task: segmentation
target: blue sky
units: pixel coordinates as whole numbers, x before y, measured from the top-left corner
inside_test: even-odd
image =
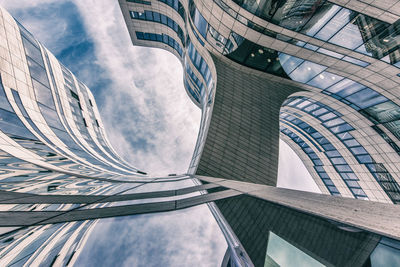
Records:
[[[191,102],[184,89],[182,79],[183,75],[180,62],[170,53],[157,49],[133,47],[117,1],[71,0],[0,0],[0,4],[4,7],[42,42],[65,65],[83,82],[88,85],[94,94],[111,143],[123,158],[140,169],[156,175],[186,172],[194,148],[200,121],[200,110]],[[293,188],[304,190],[319,191],[296,154],[281,141],[281,148],[278,186]]]

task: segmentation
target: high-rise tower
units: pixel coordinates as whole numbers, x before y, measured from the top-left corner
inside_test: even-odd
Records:
[[[293,148],[303,161],[322,193],[396,204],[400,199],[400,179],[398,167],[400,160],[398,128],[400,109],[399,94],[396,89],[400,82],[397,56],[395,10],[365,5],[365,9],[350,4],[341,6],[332,1],[267,1],[263,4],[250,1],[176,1],[119,1],[134,44],[163,48],[175,54],[182,62],[185,72],[184,84],[193,101],[205,111],[202,128],[208,136],[206,141],[200,139],[193,159],[191,171],[205,175],[226,177],[272,185],[276,183],[277,170],[278,140],[279,136]],[[371,10],[380,10],[393,16],[378,16]],[[213,115],[208,117],[209,109],[213,109]]]
[[[152,177],[124,162],[114,151],[108,141],[93,96],[88,88],[80,81],[22,26],[2,8],[0,19],[0,266],[142,265],[146,257],[154,257],[152,264],[162,260],[161,253],[153,253],[154,245],[162,242],[164,237],[157,227],[141,240],[138,236],[149,223],[142,218],[153,218],[164,223],[171,216],[185,222],[188,212],[197,211],[194,215],[212,214],[225,241],[219,263],[223,266],[268,266],[285,265],[294,261],[305,265],[356,266],[394,265],[400,261],[400,206],[394,205],[398,192],[397,154],[386,156],[396,146],[396,92],[388,88],[398,79],[388,75],[396,69],[395,25],[380,24],[367,7],[361,14],[330,2],[312,1],[267,1],[261,5],[255,2],[159,1],[121,0],[120,3],[134,43],[167,49],[181,59],[185,72],[184,82],[189,96],[202,109],[202,120],[195,152],[187,174]],[[323,194],[276,188],[277,157],[280,132],[306,162]],[[349,27],[352,33],[358,28],[365,44],[372,37],[364,52],[357,47],[354,52],[337,38],[332,28],[341,22],[340,32]],[[137,244],[151,244],[145,256],[134,254]],[[320,37],[318,32],[330,30],[333,37]],[[178,252],[174,246],[163,254]],[[350,23],[342,15],[349,13]],[[199,213],[200,208],[206,208],[206,213]],[[189,246],[193,240],[184,240]]]

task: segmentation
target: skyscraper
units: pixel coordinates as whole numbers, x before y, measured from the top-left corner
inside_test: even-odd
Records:
[[[184,70],[184,82],[188,95],[203,111],[199,137],[189,173],[275,186],[277,177],[278,139],[284,140],[301,158],[323,194],[397,204],[400,196],[399,145],[397,122],[400,109],[398,86],[400,82],[397,56],[396,31],[398,20],[397,5],[390,8],[377,2],[367,5],[352,1],[346,4],[329,1],[187,1],[153,1],[119,0],[120,4],[133,44],[162,48],[174,54],[181,60]],[[248,240],[243,244],[257,266],[262,264],[264,250],[265,240],[258,243],[253,240],[260,231],[250,224],[264,224],[262,208],[253,214],[243,215],[242,211],[256,209],[257,200],[240,197],[243,201],[227,199],[215,202],[241,241]]]
[[[323,193],[396,204],[400,199],[399,144],[397,122],[400,109],[398,102],[399,93],[395,89],[399,81],[395,40],[397,24],[392,17],[378,17],[372,14],[374,6],[367,6],[361,13],[355,6],[341,6],[329,1],[268,1],[263,4],[249,1],[193,1],[186,4],[180,1],[162,2],[119,1],[134,45],[161,47],[173,53],[181,60],[185,70],[184,84],[193,101],[204,110],[203,129],[208,135],[206,143],[199,146],[201,157],[194,156],[191,170],[199,174],[236,178],[275,186],[277,173],[278,135],[294,149],[304,162],[308,170]],[[388,10],[382,7],[381,12],[393,12]],[[213,108],[212,116],[208,110]]]
[[[5,10],[1,8],[0,31],[1,116],[0,125],[1,144],[0,205],[0,266],[39,266],[142,264],[141,258],[123,261],[131,256],[133,244],[143,242],[135,239],[145,221],[135,225],[144,213],[155,218],[184,217],[191,208],[206,204],[228,245],[225,254],[217,264],[224,266],[269,266],[284,265],[291,260],[308,265],[349,265],[356,266],[394,263],[399,260],[400,218],[399,206],[393,205],[397,192],[396,173],[388,161],[377,161],[377,153],[355,153],[356,160],[369,159],[375,161],[362,163],[339,155],[373,148],[349,145],[360,141],[355,132],[366,130],[345,120],[349,114],[324,102],[326,97],[317,97],[321,90],[299,79],[329,78],[340,82],[350,80],[321,67],[316,63],[293,56],[274,42],[279,40],[266,29],[265,42],[273,40],[267,47],[252,41],[251,32],[234,32],[235,27],[242,27],[245,17],[232,17],[234,4],[193,2],[125,1],[120,1],[134,43],[165,48],[183,60],[185,74],[185,84],[189,97],[202,109],[202,120],[197,145],[187,174],[152,177],[124,162],[110,146],[91,91],[80,81],[22,26],[15,21]],[[275,188],[277,165],[279,127],[289,143],[311,159],[308,167],[316,170],[314,177],[324,193],[373,200],[368,201]],[[252,2],[235,3],[250,11],[270,21],[272,29],[278,20],[289,34],[304,24],[303,15],[309,19],[320,20],[332,12],[332,4],[308,1],[302,3],[273,1],[259,6]],[[372,173],[376,187],[360,188]],[[146,242],[162,242],[162,233],[155,232]],[[341,187],[328,169],[336,169],[343,179]],[[340,138],[349,146],[336,148],[332,138]],[[319,156],[329,157],[316,161],[313,150],[319,148]],[[381,33],[377,25],[364,36]],[[357,168],[376,168],[365,175]],[[211,23],[213,16],[219,16],[219,27]],[[150,246],[147,256],[162,260],[160,255],[152,255]],[[343,96],[338,103],[347,103],[352,99]],[[357,24],[363,26],[373,20],[368,18]],[[322,123],[314,119],[319,109]],[[390,112],[385,118],[395,119],[395,112]],[[215,7],[215,12],[205,14],[210,6]],[[246,25],[260,27],[251,20]],[[310,115],[304,110],[312,106]],[[290,73],[284,62],[293,68]],[[367,107],[356,114],[365,114]],[[335,12],[345,12],[339,6]],[[346,195],[346,189],[355,194]],[[378,192],[387,197],[378,198]]]

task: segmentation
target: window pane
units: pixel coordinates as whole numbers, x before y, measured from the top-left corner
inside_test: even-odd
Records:
[[[303,29],[302,32],[310,36],[312,36],[320,30],[335,14],[339,11],[341,7],[327,2],[327,3],[324,4],[324,8],[321,10],[324,10],[324,13],[322,17],[315,14]],[[329,9],[328,5],[330,5]]]
[[[305,61],[299,58],[282,53],[279,56],[279,57],[282,67],[287,74],[291,73],[295,68]]]
[[[28,57],[27,57],[29,68],[29,69],[31,76],[44,85],[49,88],[49,83],[46,71],[44,68]]]
[[[341,124],[346,122],[344,120],[340,118],[335,118],[337,119],[333,119],[322,124],[326,127],[329,128],[336,125]]]
[[[353,12],[347,9],[342,9],[315,35],[315,37],[326,41],[329,39],[347,23],[350,21],[350,14]]]
[[[332,150],[334,151],[328,151],[324,153],[328,156],[326,157],[336,157],[341,156],[339,152],[336,150]]]
[[[307,61],[305,62],[304,62],[299,66],[291,73],[289,75],[293,80],[304,83],[308,82],[309,80],[326,69],[327,67],[311,62]]]
[[[316,110],[314,109],[321,107],[317,104],[313,104],[309,106],[308,105],[305,109],[304,107],[304,111],[309,112],[313,110]]]
[[[306,106],[310,104],[311,104],[311,102],[307,100],[303,101],[303,102],[298,104],[297,107],[297,108],[301,109]]]
[[[360,146],[360,145],[355,139],[352,139],[344,141],[345,144],[349,147]]]
[[[340,157],[336,158],[330,158],[331,162],[334,164],[346,164],[346,160],[345,162],[344,158]]]
[[[389,101],[369,107],[363,111],[365,112],[370,116],[380,123],[383,123],[400,119],[400,107],[394,103],[390,101]]]
[[[344,165],[334,165],[334,166],[337,170],[339,172],[352,172],[351,167],[346,164]]]
[[[334,84],[338,82],[343,79],[343,77],[335,74],[330,73],[325,71],[318,75],[309,82],[308,83],[309,85],[317,87],[323,89],[325,89]]]
[[[337,115],[331,112],[327,113],[319,117],[320,120],[324,121],[337,117]]]
[[[201,35],[205,38],[206,38],[208,26],[208,24],[207,22],[197,9],[196,7],[194,17],[194,23],[197,29]]]
[[[373,159],[368,155],[359,155],[361,156],[356,156],[356,157],[360,163],[364,164],[367,163],[373,163]]]
[[[358,59],[353,58],[353,57],[346,56],[341,60],[344,60],[348,62],[353,63],[360,66],[365,67],[369,65],[369,63]]]
[[[366,150],[363,147],[359,146],[361,147],[356,147],[350,148],[351,152],[356,155],[364,154],[368,154]]]
[[[323,114],[327,112],[328,112],[328,110],[324,108],[321,108],[316,110],[310,113],[313,114],[311,115],[318,117],[318,116]]]
[[[348,23],[345,27],[336,34],[330,41],[332,43],[348,48],[352,50],[356,48],[362,44],[363,42],[359,29],[359,26],[352,23]]]
[[[344,124],[330,128],[330,130],[334,133],[340,133],[346,131],[353,130],[353,129],[350,125],[346,123],[347,124]]]
[[[365,88],[365,89],[351,95],[346,98],[347,100],[352,102],[361,108],[361,109],[387,101],[387,98],[381,95],[375,91],[369,88]]]
[[[345,79],[335,84],[326,90],[327,91],[333,93],[335,93],[342,97],[349,95],[358,91],[366,87],[358,83],[348,79]]]

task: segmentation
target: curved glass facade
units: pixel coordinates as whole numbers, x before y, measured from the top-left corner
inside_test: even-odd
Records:
[[[263,2],[233,1],[238,5],[270,23],[261,26],[260,19],[249,19],[246,14],[221,0],[213,2],[215,11],[200,1],[190,0],[188,6],[187,28],[182,31],[187,32],[185,54],[193,66],[185,65],[188,92],[197,103],[201,103],[204,89],[202,80],[206,83],[209,91],[214,79],[209,71],[211,64],[202,56],[210,52],[216,57],[224,56],[228,61],[232,61],[242,66],[304,85],[304,90],[311,90],[319,100],[322,96],[324,101],[315,100],[311,97],[297,96],[286,101],[282,107],[280,119],[286,130],[303,132],[305,127],[321,137],[316,139],[306,132],[302,139],[311,146],[314,142],[317,148],[322,150],[324,157],[333,169],[322,176],[337,174],[348,189],[346,196],[360,198],[398,203],[400,178],[398,170],[392,166],[400,163],[398,156],[386,161],[372,148],[383,142],[388,145],[385,149],[398,155],[400,146],[399,129],[400,95],[379,87],[379,83],[374,84],[356,75],[363,69],[368,69],[371,76],[376,72],[376,59],[396,65],[397,57],[395,41],[396,23],[391,25],[381,20],[326,1],[269,1]],[[302,121],[301,126],[287,121],[286,116],[293,116]],[[363,141],[362,135],[368,132],[376,136],[376,140]],[[362,131],[358,123],[352,123],[352,111],[363,123]],[[337,111],[337,106],[346,106],[346,114]],[[302,111],[302,117],[297,117],[293,113],[295,109]],[[319,127],[308,124],[309,120],[313,120]],[[339,66],[346,66],[346,68],[335,68],[334,61]],[[375,183],[374,188],[367,186],[366,183]],[[313,163],[322,161],[315,157]],[[167,4],[176,10],[176,5]],[[193,71],[194,67],[202,77]],[[218,14],[224,18],[218,20]],[[194,36],[193,41],[188,36]],[[385,63],[378,63],[383,67]],[[379,166],[378,170],[372,166]]]

